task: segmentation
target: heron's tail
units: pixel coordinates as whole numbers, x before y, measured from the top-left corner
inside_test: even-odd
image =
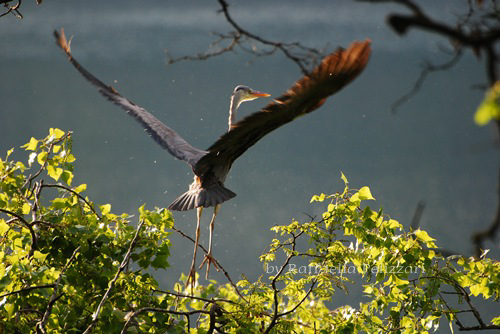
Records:
[[[182,211],[190,210],[199,207],[209,207],[217,205],[222,203],[236,196],[236,194],[230,190],[219,184],[214,185],[208,189],[205,188],[191,189],[182,195],[177,198],[168,208],[169,210]]]

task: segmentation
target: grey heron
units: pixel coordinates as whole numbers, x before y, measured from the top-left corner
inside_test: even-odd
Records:
[[[216,217],[222,203],[236,196],[236,194],[224,186],[224,182],[235,160],[264,136],[279,127],[320,107],[328,97],[344,87],[360,74],[365,67],[371,54],[370,40],[354,42],[345,50],[340,48],[324,58],[314,70],[300,79],[285,93],[262,109],[237,122],[236,113],[240,103],[260,97],[266,97],[270,94],[255,91],[245,86],[237,86],[232,94],[229,115],[229,130],[205,151],[192,146],[174,131],[144,109],[122,96],[112,87],[105,84],[82,67],[73,56],[63,30],[54,32],[58,46],[65,52],[73,66],[105,97],[122,108],[139,122],[157,143],[175,157],[188,163],[194,172],[194,182],[189,186],[189,190],[176,199],[168,209],[182,211],[197,208],[197,222],[193,260],[186,284],[194,285],[196,257],[199,240],[201,215],[203,208],[215,207],[210,224],[209,249],[200,267],[207,263],[206,278],[212,264],[218,269],[212,255],[212,236]]]

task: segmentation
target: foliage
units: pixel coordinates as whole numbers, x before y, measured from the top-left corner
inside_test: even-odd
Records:
[[[160,289],[155,279],[144,270],[151,268],[166,270],[168,266],[170,229],[181,233],[174,225],[170,213],[163,209],[147,210],[141,206],[137,228],[130,222],[132,216],[112,214],[110,204],[97,205],[83,195],[86,185],[72,186],[74,157],[71,152],[71,134],[52,128],[49,135],[42,140],[32,139],[23,147],[30,153],[27,164],[11,160],[12,149],[0,163],[0,333],[52,332],[57,333],[117,333],[121,332],[180,333],[190,328],[192,332],[262,333],[401,332],[433,332],[444,320],[453,329],[453,322],[460,329],[500,329],[500,316],[487,324],[474,306],[475,299],[497,300],[500,292],[500,264],[484,255],[478,259],[457,256],[446,258],[440,255],[434,239],[423,230],[405,231],[401,224],[367,205],[374,199],[368,186],[357,190],[349,188],[347,178],[341,175],[346,187],[342,193],[314,196],[311,201],[327,204],[322,218],[273,227],[276,237],[261,257],[267,276],[252,282],[244,278],[235,284],[221,265],[229,283],[211,282],[206,285],[198,285],[191,291],[178,282],[171,291]],[[364,299],[358,304],[335,306],[335,293],[360,284],[364,287]],[[471,325],[460,322],[462,312],[472,313],[475,323]]]
[[[74,157],[71,152],[71,136],[57,129],[51,129],[49,136],[41,140],[31,139],[29,143],[23,146],[30,154],[27,166],[21,162],[10,161],[9,157],[13,150],[8,151],[5,160],[0,160],[1,191],[0,196],[0,211],[4,213],[6,218],[0,220],[0,320],[0,333],[27,333],[36,328],[39,332],[49,331],[69,333],[80,332],[92,323],[96,309],[106,292],[126,253],[136,231],[127,214],[117,215],[111,213],[109,204],[97,206],[80,194],[87,188],[85,184],[72,187]],[[151,296],[150,291],[157,288],[157,282],[148,274],[142,271],[149,267],[163,269],[168,267],[169,243],[166,230],[173,223],[170,213],[165,210],[148,211],[140,207],[140,221],[144,223],[130,258],[139,265],[139,270],[127,270],[116,280],[114,288],[100,312],[98,326],[100,332],[120,332],[126,310],[148,306],[161,307],[165,302]],[[142,327],[152,327],[155,322],[166,323],[166,318],[160,314],[144,323],[137,320]],[[48,178],[63,183],[50,185],[39,178],[43,170]],[[26,175],[35,169],[35,174]]]

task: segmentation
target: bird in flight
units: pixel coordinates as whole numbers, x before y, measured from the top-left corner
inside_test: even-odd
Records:
[[[224,186],[224,182],[235,160],[265,135],[300,116],[310,113],[321,106],[329,96],[337,92],[358,76],[366,66],[371,53],[370,40],[354,42],[345,50],[340,48],[324,58],[314,70],[300,79],[286,92],[259,111],[237,121],[236,112],[242,102],[271,95],[241,85],[236,87],[231,95],[228,126],[228,131],[206,150],[201,150],[192,146],[178,134],[144,109],[122,96],[112,87],[105,84],[81,66],[71,54],[70,46],[62,28],[60,32],[54,31],[57,45],[65,52],[73,66],[106,98],[122,108],[139,122],[157,143],[175,157],[188,163],[192,168],[194,175],[194,182],[189,186],[189,190],[176,199],[168,208],[179,211],[197,209],[197,224],[192,264],[186,284],[193,286],[195,282],[195,267],[200,231],[200,223],[203,208],[215,207],[210,224],[209,249],[200,267],[207,263],[206,278],[212,264],[219,269],[212,255],[212,236],[215,224],[215,219],[222,203],[236,196],[236,194]]]

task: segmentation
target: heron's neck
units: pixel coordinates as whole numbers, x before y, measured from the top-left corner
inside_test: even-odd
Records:
[[[232,128],[232,127],[236,122],[236,116],[237,110],[241,102],[236,98],[234,96],[231,98],[230,105],[229,113],[228,126],[229,126],[228,130],[229,132]]]

